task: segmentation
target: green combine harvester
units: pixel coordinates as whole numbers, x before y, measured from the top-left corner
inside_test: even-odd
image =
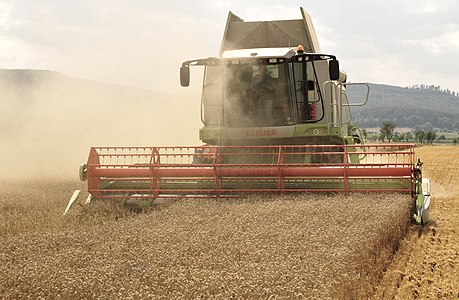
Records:
[[[116,199],[141,205],[153,203],[159,199],[208,198],[238,197],[255,193],[274,194],[316,192],[404,192],[415,201],[414,221],[423,225],[429,221],[430,203],[430,184],[428,179],[422,178],[421,161],[415,161],[414,144],[364,144],[359,128],[350,129],[351,107],[366,105],[370,89],[367,83],[348,83],[346,74],[340,68],[337,58],[333,55],[322,53],[309,15],[301,8],[302,19],[277,21],[246,22],[230,12],[227,21],[219,56],[185,61],[180,69],[180,84],[185,87],[190,84],[190,67],[204,66],[201,111],[202,127],[199,134],[204,145],[192,147],[92,147],[87,162],[80,167],[80,179],[88,182],[88,203],[95,199]],[[357,85],[365,90],[360,100],[348,99],[346,89]],[[79,191],[75,191],[66,211],[78,200]]]

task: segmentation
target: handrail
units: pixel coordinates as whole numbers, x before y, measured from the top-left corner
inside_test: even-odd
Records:
[[[367,88],[367,90],[365,98],[362,103],[350,103],[348,99],[347,104],[341,104],[344,106],[363,106],[367,104],[369,96],[370,91],[370,87],[368,83],[342,83],[342,84],[344,87],[354,85],[354,86],[359,85],[365,85]],[[346,93],[346,98],[348,98]]]
[[[342,118],[341,120],[342,113],[341,106],[342,108],[341,102],[342,88],[341,84],[334,81],[328,80],[323,83],[323,90],[325,91],[327,86],[330,85],[330,102],[331,122],[331,126],[334,127],[342,127]],[[336,87],[340,89],[339,96],[335,95],[336,91]]]

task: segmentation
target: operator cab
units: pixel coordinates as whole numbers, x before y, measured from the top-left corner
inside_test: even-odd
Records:
[[[229,128],[240,127],[256,127],[285,126],[298,124],[319,122],[325,118],[324,98],[321,87],[324,81],[338,79],[340,74],[338,62],[334,56],[319,54],[305,54],[303,49],[300,45],[298,48],[269,48],[230,50],[223,52],[222,57],[185,62],[181,72],[181,81],[184,86],[189,85],[189,76],[188,65],[205,65],[202,99],[202,121],[207,126],[220,126]]]

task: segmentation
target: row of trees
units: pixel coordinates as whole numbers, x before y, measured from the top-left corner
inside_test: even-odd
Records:
[[[380,130],[380,134],[378,139],[383,142],[387,139],[388,142],[397,142],[414,140],[418,141],[422,144],[432,144],[437,137],[437,133],[432,130],[414,130],[414,137],[412,132],[402,133],[395,132],[396,124],[391,121],[384,121]],[[456,143],[458,142],[456,139]]]
[[[416,127],[412,132],[401,133],[394,131],[397,126],[394,122],[390,121],[384,121],[380,129],[379,135],[370,135],[370,139],[377,140],[384,142],[387,140],[389,142],[417,141],[422,144],[432,144],[436,140],[441,141],[445,141],[446,139],[445,135],[438,136],[436,132],[431,128],[420,127]],[[358,127],[352,122],[348,124],[348,134],[353,135]],[[366,129],[361,129],[361,134],[365,140],[368,136]],[[459,137],[452,139],[452,143],[456,145],[459,143]]]

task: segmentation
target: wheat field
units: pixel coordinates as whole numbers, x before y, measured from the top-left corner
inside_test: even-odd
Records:
[[[0,298],[5,299],[199,299],[359,299],[371,297],[375,299],[442,298],[459,297],[458,274],[459,245],[456,231],[458,219],[457,187],[454,183],[459,179],[459,147],[423,147],[415,151],[424,161],[424,172],[432,179],[433,223],[422,228],[409,222],[412,205],[411,196],[402,194],[303,194],[267,197],[258,195],[242,199],[182,200],[156,206],[145,212],[133,213],[114,202],[98,202],[88,206],[78,205],[65,217],[62,213],[73,190],[86,187],[81,181],[53,179],[0,180]]]
[[[367,296],[373,289],[373,282],[377,280],[407,229],[411,204],[410,196],[397,194],[355,194],[347,196],[339,194],[318,194],[296,195],[269,198],[254,196],[243,199],[217,200],[185,200],[153,208],[148,212],[137,214],[131,213],[115,203],[100,203],[85,207],[78,206],[67,217],[61,214],[73,187],[81,187],[81,182],[49,180],[11,181],[3,182],[0,194],[1,216],[0,235],[0,295],[5,298],[55,298],[192,299],[201,298],[224,299],[249,299],[270,298],[287,299],[318,298],[349,298]]]

